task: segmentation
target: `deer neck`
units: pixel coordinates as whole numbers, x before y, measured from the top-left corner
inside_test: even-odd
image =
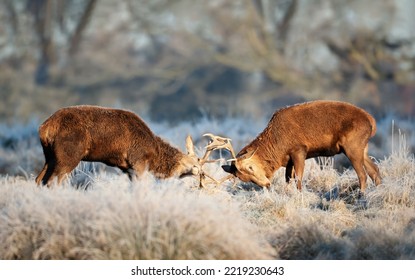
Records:
[[[151,159],[149,168],[153,171],[156,176],[160,178],[164,178],[171,177],[178,165],[180,160],[183,155],[177,148],[173,147],[167,143],[160,139],[159,143],[157,146],[157,151],[155,156]]]

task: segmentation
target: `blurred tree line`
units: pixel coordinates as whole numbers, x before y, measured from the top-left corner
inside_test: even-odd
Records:
[[[0,112],[1,119],[44,117],[62,106],[87,103],[128,108],[150,116],[153,120],[167,120],[173,122],[185,119],[193,121],[204,114],[220,117],[241,115],[258,116],[269,115],[279,106],[312,99],[333,99],[349,101],[367,108],[379,116],[390,110],[413,117],[415,110],[415,2],[410,0],[311,0],[222,0],[202,1],[180,0],[119,0],[0,0]]]

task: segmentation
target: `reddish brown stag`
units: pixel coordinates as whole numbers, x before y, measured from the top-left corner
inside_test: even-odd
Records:
[[[82,161],[102,162],[110,166],[118,167],[132,179],[134,175],[139,176],[146,170],[151,171],[157,178],[178,177],[189,175],[199,175],[200,169],[199,159],[195,155],[192,141],[189,135],[186,140],[187,154],[170,145],[154,134],[141,118],[131,112],[123,110],[83,105],[63,108],[51,115],[39,128],[39,135],[45,158],[45,165],[36,179],[36,183],[50,185],[53,179],[57,177],[59,183]]]
[[[321,156],[333,156],[343,152],[350,160],[358,176],[361,191],[364,192],[366,187],[367,173],[376,185],[380,184],[381,179],[378,168],[368,156],[368,140],[376,134],[376,123],[373,117],[362,109],[348,103],[333,101],[316,101],[295,105],[276,111],[264,131],[238,153],[235,160],[229,165],[222,166],[224,170],[234,175],[243,181],[252,182],[264,187],[269,187],[274,173],[279,167],[286,167],[285,177],[287,182],[294,177],[297,181],[297,188],[301,191],[303,174],[306,159]]]

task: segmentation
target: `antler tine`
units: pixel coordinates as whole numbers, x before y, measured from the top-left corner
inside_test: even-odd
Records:
[[[227,147],[223,147],[228,150],[229,150],[231,154],[233,159],[236,159],[236,155],[230,141],[232,140],[228,138],[229,140],[229,141],[226,146]]]
[[[202,165],[207,162],[207,160],[212,151],[207,149],[205,153],[202,158],[199,159],[200,166],[201,165]]]
[[[210,180],[217,186],[221,185],[223,183],[228,180],[236,178],[235,177],[235,176],[231,174],[224,177],[218,180],[213,177],[210,175],[206,173],[203,173],[200,179],[200,187],[203,188],[205,187],[205,182],[206,178]]]
[[[202,136],[208,137],[210,138],[210,142],[209,143],[206,147],[207,151],[211,151],[209,152],[219,149],[225,149],[231,152],[232,157],[236,159],[236,155],[231,144],[231,139],[229,138],[222,137],[208,133],[207,133]]]
[[[216,148],[217,150],[216,146],[217,144],[212,145],[215,141],[216,136],[210,133],[207,133],[202,136],[207,137],[211,138],[210,139],[208,145],[204,148],[206,148],[206,151],[202,158],[201,157],[200,161],[199,161],[201,165],[202,165],[207,162],[207,160],[212,151],[214,151]]]

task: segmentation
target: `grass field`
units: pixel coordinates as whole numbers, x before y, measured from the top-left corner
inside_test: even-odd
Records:
[[[374,156],[384,181],[376,188],[371,181],[364,197],[358,197],[356,189],[358,182],[353,169],[336,170],[333,160],[307,160],[303,192],[298,192],[293,184],[285,184],[283,167],[275,175],[270,190],[264,190],[253,185],[229,181],[221,186],[210,185],[203,189],[198,188],[198,181],[194,178],[158,180],[148,174],[138,181],[131,184],[126,175],[98,164],[81,164],[63,186],[56,186],[50,189],[36,186],[34,179],[43,164],[43,157],[36,130],[38,121],[26,125],[0,126],[0,251],[0,259],[415,259],[415,160],[411,147],[414,137],[411,130],[400,132],[400,128],[411,127],[410,123],[397,123],[392,135],[390,121],[378,125],[378,138],[368,152]],[[266,122],[231,120],[224,122],[205,120],[196,124],[183,124],[173,128],[160,124],[149,124],[153,131],[183,150],[185,135],[191,131],[201,155],[206,142],[199,137],[207,131],[232,137],[234,148],[239,149],[264,128]],[[205,167],[208,172],[218,178],[225,175],[218,162]]]

